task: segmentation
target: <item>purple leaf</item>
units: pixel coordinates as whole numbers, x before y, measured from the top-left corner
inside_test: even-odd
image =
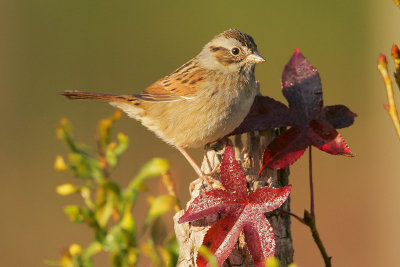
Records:
[[[264,164],[262,168],[268,167],[276,169],[284,168],[294,163],[304,152],[307,147],[313,145],[317,147],[321,150],[334,155],[354,156],[350,149],[346,143],[336,130],[342,128],[347,127],[353,124],[356,114],[352,112],[345,105],[336,105],[323,107],[322,90],[321,81],[318,71],[309,63],[297,48],[288,63],[285,67],[282,76],[282,91],[289,104],[289,107],[268,97],[258,96],[255,100],[251,109],[247,116],[238,128],[234,130],[232,134],[238,134],[252,131],[291,126],[289,130],[281,134],[272,141],[264,152]]]

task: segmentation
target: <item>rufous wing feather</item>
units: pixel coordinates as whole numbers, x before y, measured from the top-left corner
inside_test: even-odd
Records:
[[[186,72],[185,74],[185,69],[190,68],[189,66],[185,68],[179,69],[175,72],[159,80],[148,87],[140,94],[135,95],[136,97],[145,101],[154,102],[168,102],[179,101],[193,98],[197,93],[204,85],[205,78],[204,71],[200,70],[195,70],[191,69],[192,73]]]

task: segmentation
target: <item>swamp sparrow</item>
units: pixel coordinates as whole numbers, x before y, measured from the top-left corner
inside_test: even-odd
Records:
[[[60,93],[70,99],[96,99],[108,101],[112,106],[122,109],[131,117],[139,121],[163,140],[179,149],[200,176],[204,175],[198,166],[185,151],[183,147],[199,147],[220,139],[233,131],[243,120],[247,114],[259,89],[254,74],[255,64],[265,62],[264,58],[258,53],[257,47],[252,37],[235,29],[230,29],[216,36],[208,43],[204,47],[198,55],[170,74],[150,85],[141,94],[129,95],[120,95],[73,91],[65,91]]]

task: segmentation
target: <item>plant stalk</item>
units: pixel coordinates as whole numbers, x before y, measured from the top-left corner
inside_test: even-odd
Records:
[[[314,219],[315,215],[314,198],[313,180],[312,169],[312,146],[309,146],[309,177],[310,195],[310,207],[311,215]]]
[[[317,245],[324,260],[325,264],[326,267],[331,267],[331,257],[329,257],[323,244],[316,227],[315,218],[314,192],[313,184],[313,180],[312,157],[312,146],[309,146],[309,174],[310,196],[310,207],[311,213],[306,210],[304,212],[304,217],[303,221],[310,229],[314,240]]]

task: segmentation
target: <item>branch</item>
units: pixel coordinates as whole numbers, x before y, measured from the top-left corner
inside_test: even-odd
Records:
[[[329,257],[324,246],[317,230],[315,221],[315,217],[310,214],[306,209],[304,212],[304,224],[308,226],[310,228],[313,238],[319,249],[324,260],[325,264],[326,267],[331,267],[331,257]]]
[[[303,221],[305,225],[309,226],[310,229],[312,233],[313,238],[319,249],[324,260],[325,264],[326,267],[331,267],[331,257],[329,257],[323,244],[316,227],[315,218],[314,192],[313,184],[313,180],[312,157],[312,146],[309,146],[309,173],[310,195],[310,207],[311,213],[306,210],[304,212],[304,216]]]
[[[387,60],[385,55],[381,54],[378,60],[378,69],[380,73],[381,74],[385,84],[388,101],[388,104],[384,106],[392,120],[394,126],[396,130],[398,136],[400,139],[400,122],[396,106],[394,99],[394,95],[392,81],[390,77],[389,76],[387,66]]]
[[[400,90],[400,51],[399,47],[395,44],[393,44],[392,49],[392,57],[394,61],[395,66],[395,70],[394,74],[395,80]]]
[[[303,218],[289,211],[282,209],[279,210],[283,212],[292,216],[302,223],[309,227],[311,231],[314,240],[317,245],[324,260],[326,267],[331,267],[331,257],[329,257],[323,244],[316,227],[315,218],[314,192],[313,186],[312,155],[311,145],[309,148],[309,173],[310,195],[310,208],[311,212],[305,210]]]

